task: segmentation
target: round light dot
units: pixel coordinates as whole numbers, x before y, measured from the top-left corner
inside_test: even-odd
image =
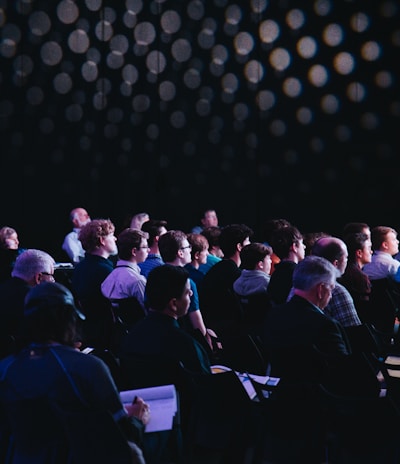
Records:
[[[327,114],[334,114],[338,112],[340,108],[340,104],[339,100],[335,95],[329,94],[324,96],[321,100],[321,107],[323,111]]]
[[[355,102],[360,102],[364,100],[366,92],[364,87],[361,83],[357,82],[353,82],[353,83],[348,84],[346,93],[350,101]]]
[[[272,108],[275,104],[276,99],[274,93],[271,91],[265,90],[263,90],[257,93],[256,102],[261,111],[266,111]]]
[[[173,82],[169,81],[165,81],[160,84],[159,89],[159,93],[161,100],[166,101],[171,101],[175,98],[176,94],[176,88]]]
[[[167,63],[164,55],[160,52],[156,51],[151,51],[147,56],[146,60],[146,64],[150,72],[154,74],[158,74],[163,72],[165,68]]]
[[[286,49],[280,48],[275,48],[271,53],[269,57],[270,64],[277,70],[280,71],[287,69],[290,64],[291,60],[291,59],[290,55]]]
[[[172,10],[168,10],[162,14],[160,22],[162,28],[166,33],[171,34],[177,33],[181,26],[181,20],[180,16],[176,11]]]
[[[361,56],[367,61],[375,61],[380,57],[381,53],[381,48],[379,44],[375,41],[369,41],[365,43],[364,43],[362,47],[361,48]]]
[[[295,30],[299,29],[303,26],[305,21],[305,17],[303,11],[299,9],[293,9],[288,12],[286,16],[286,22],[290,28]]]
[[[280,29],[278,24],[276,21],[272,20],[264,20],[266,21],[262,21],[259,27],[259,36],[262,42],[267,43],[272,43],[278,38],[280,33]]]
[[[89,48],[90,44],[89,39],[85,31],[81,29],[79,29],[74,31],[69,35],[68,40],[68,44],[71,50],[76,53],[86,53]]]
[[[254,60],[250,60],[245,66],[244,70],[244,74],[247,80],[252,83],[254,84],[258,83],[263,79],[264,73],[264,69],[262,65],[259,61]]]
[[[324,29],[322,36],[324,42],[328,45],[332,47],[338,46],[338,45],[342,43],[344,34],[341,26],[337,24],[331,24],[327,26]]]
[[[316,55],[317,49],[317,44],[316,40],[312,37],[308,36],[304,36],[306,37],[303,37],[297,42],[296,47],[298,54],[303,58],[308,59],[312,58]]]
[[[286,95],[293,98],[297,97],[301,94],[302,90],[302,87],[301,82],[299,79],[291,77],[284,80],[283,85],[283,90]]]
[[[175,60],[181,63],[189,60],[191,56],[192,52],[192,48],[188,40],[184,39],[177,39],[173,44],[171,48],[171,53]]]
[[[45,43],[41,48],[41,56],[43,63],[50,66],[54,66],[60,63],[62,59],[63,55],[62,48],[57,42],[51,41]]]
[[[296,112],[296,118],[299,122],[300,124],[307,125],[311,123],[313,119],[313,114],[310,108],[302,107],[300,107]]]
[[[156,32],[154,26],[149,22],[140,22],[142,23],[138,23],[134,29],[134,37],[136,41],[139,45],[148,45],[152,43],[155,39],[156,37]]]
[[[60,73],[55,76],[53,83],[55,89],[57,93],[61,94],[65,94],[69,92],[72,88],[72,80],[69,74],[65,73]]]
[[[342,52],[340,53],[339,53],[335,56],[333,61],[333,65],[335,69],[338,73],[343,75],[347,75],[353,72],[354,71],[355,63],[354,57],[350,53],[346,52]]]
[[[308,78],[309,80],[314,86],[319,87],[323,87],[327,83],[329,75],[327,70],[324,66],[320,65],[315,65],[310,68],[310,69],[308,73]]]
[[[46,12],[41,11],[33,12],[29,19],[29,27],[32,33],[37,36],[43,36],[48,33],[51,27],[51,22],[49,17]]]
[[[85,81],[90,82],[92,82],[96,80],[98,76],[98,70],[97,65],[95,62],[91,61],[86,61],[82,66],[81,72],[83,77]]]
[[[62,0],[57,7],[57,14],[60,21],[65,24],[72,24],[78,19],[79,15],[79,10],[75,2],[71,0]]]
[[[250,34],[246,32],[241,32],[236,36],[234,40],[234,44],[236,52],[240,55],[247,55],[253,50],[254,44],[254,40],[251,34]]]

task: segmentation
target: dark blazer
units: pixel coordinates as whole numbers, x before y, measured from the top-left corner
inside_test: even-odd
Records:
[[[303,298],[294,295],[290,301],[284,304],[271,308],[267,315],[264,323],[263,340],[269,358],[271,362],[272,375],[286,379],[296,381],[303,379],[312,382],[319,379],[321,366],[318,357],[315,352],[314,347],[330,356],[339,358],[350,354],[350,350],[345,333],[339,322],[326,315],[318,308]]]

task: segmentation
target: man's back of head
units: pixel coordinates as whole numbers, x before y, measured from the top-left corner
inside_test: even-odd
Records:
[[[251,239],[254,234],[251,228],[244,224],[231,224],[222,228],[221,233],[219,239],[220,246],[225,258],[230,258],[240,251],[237,247],[238,243],[244,245],[245,239]]]

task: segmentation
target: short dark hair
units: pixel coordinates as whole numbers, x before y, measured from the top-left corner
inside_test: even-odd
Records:
[[[217,226],[211,226],[205,228],[201,231],[201,235],[205,236],[208,241],[209,245],[210,248],[214,246],[219,246],[219,239],[221,232],[221,228]]]
[[[290,249],[293,244],[298,242],[303,239],[303,237],[299,230],[294,225],[288,225],[290,226],[280,228],[274,231],[271,237],[271,245],[274,252],[280,259],[284,259],[288,256]]]
[[[181,297],[185,289],[186,283],[189,277],[188,271],[183,266],[175,266],[168,264],[164,264],[151,270],[148,276],[145,291],[146,301],[146,305],[150,308],[157,311],[163,311],[166,307],[169,301],[173,298],[177,298]]]
[[[245,224],[231,224],[222,228],[221,233],[219,239],[221,249],[225,257],[229,258],[235,254],[237,244],[242,244],[246,238],[252,239],[253,235],[253,230]]]
[[[160,236],[158,244],[161,257],[163,261],[167,263],[175,260],[177,256],[178,250],[182,247],[183,241],[187,239],[187,234],[180,230],[169,230],[164,234]]]
[[[166,220],[163,220],[151,219],[143,223],[141,230],[147,232],[149,236],[148,239],[148,243],[151,247],[154,243],[155,237],[159,236],[161,232],[162,227],[163,228],[167,229],[168,224]]]
[[[354,263],[356,259],[356,251],[364,248],[365,244],[369,239],[368,235],[364,233],[350,233],[345,236],[344,241],[346,244],[348,251],[348,261]]]
[[[148,235],[147,233],[137,229],[130,228],[126,228],[119,234],[117,240],[118,254],[121,259],[125,260],[129,260],[131,256],[133,248],[139,248],[141,243],[142,239],[147,239]]]
[[[259,262],[264,260],[266,256],[272,254],[272,248],[262,243],[257,242],[253,242],[243,247],[240,254],[241,262],[241,268],[248,270],[254,270],[256,266]]]

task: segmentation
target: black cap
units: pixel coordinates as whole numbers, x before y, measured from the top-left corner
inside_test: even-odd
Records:
[[[51,309],[62,310],[67,306],[71,307],[75,312],[78,318],[85,321],[85,315],[76,307],[73,295],[65,286],[56,282],[42,282],[31,289],[27,294],[25,298],[24,311],[24,315],[29,315],[44,308]]]

